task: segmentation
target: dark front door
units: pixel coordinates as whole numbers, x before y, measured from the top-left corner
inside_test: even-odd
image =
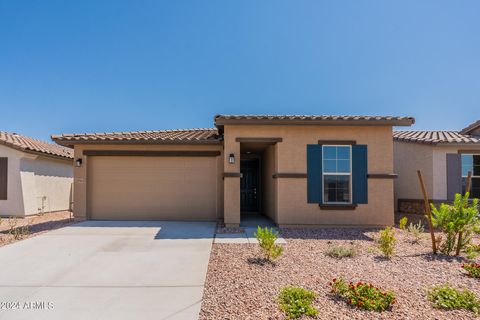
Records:
[[[242,212],[259,212],[259,159],[253,159],[251,160],[241,160],[241,168],[242,178],[240,179],[241,183],[241,204],[240,202]]]

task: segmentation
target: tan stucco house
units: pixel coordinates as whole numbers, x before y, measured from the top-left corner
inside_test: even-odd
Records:
[[[73,173],[73,150],[54,144],[41,141],[14,133],[0,131],[0,216],[12,216],[21,217],[34,214],[56,211],[70,210],[72,197]]]
[[[471,195],[473,197],[480,198],[480,120],[460,131],[394,131],[394,169],[398,176],[395,182],[395,196],[398,213],[418,213],[423,214],[423,199],[416,170],[421,170],[429,196],[432,202],[436,204],[453,200],[456,193],[464,193],[468,171],[473,173]]]
[[[76,219],[123,220],[223,220],[227,226],[238,226],[244,213],[258,212],[267,216],[280,226],[342,225],[388,225],[394,222],[394,184],[392,126],[410,126],[415,120],[410,117],[327,116],[238,116],[218,115],[214,119],[215,128],[205,129],[55,135],[51,138],[62,146],[74,148],[74,215]]]

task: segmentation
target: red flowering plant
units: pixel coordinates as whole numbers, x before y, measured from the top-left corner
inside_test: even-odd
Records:
[[[339,279],[333,279],[329,284],[331,287],[331,293],[336,296],[340,297],[346,301],[349,305],[366,310],[379,311],[383,311],[392,307],[396,302],[395,294],[392,292],[383,290],[368,283],[362,282],[358,282],[355,284],[351,282],[348,284],[341,278]]]
[[[472,277],[473,278],[480,278],[480,264],[473,263],[470,263],[466,264],[462,264],[462,268],[468,272],[468,276]]]

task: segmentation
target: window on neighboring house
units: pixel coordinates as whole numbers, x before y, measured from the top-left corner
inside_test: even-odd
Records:
[[[462,178],[462,192],[465,193],[468,174],[469,171],[472,172],[472,176],[470,196],[473,198],[480,198],[480,154],[461,154]]]
[[[328,204],[348,204],[352,203],[351,187],[352,180],[351,175],[352,171],[351,166],[351,146],[347,146],[343,145],[339,146],[331,145],[324,145],[322,148],[322,155],[323,163],[322,167],[323,191],[323,203]]]

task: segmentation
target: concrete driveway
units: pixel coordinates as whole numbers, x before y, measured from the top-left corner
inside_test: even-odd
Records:
[[[215,223],[199,222],[87,221],[9,245],[0,248],[0,315],[1,319],[198,319],[203,290],[215,227]]]

